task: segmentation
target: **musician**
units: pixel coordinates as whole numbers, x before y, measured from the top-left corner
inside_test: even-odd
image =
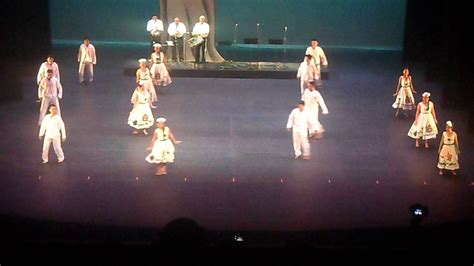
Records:
[[[155,43],[161,43],[161,37],[160,39],[161,34],[162,33],[164,28],[163,23],[156,15],[153,15],[151,20],[148,21],[147,26],[147,30],[150,34],[151,43],[152,47]]]
[[[202,15],[199,18],[199,22],[195,24],[193,29],[192,32],[193,37],[198,36],[202,37],[204,41],[199,44],[195,47],[195,61],[196,63],[205,62],[205,53],[207,42],[207,38],[209,34],[210,30],[209,24],[207,23],[206,22],[206,17]]]
[[[178,17],[174,18],[174,23],[170,24],[167,31],[172,40],[174,44],[174,47],[170,47],[172,48],[172,60],[177,61],[184,61],[183,52],[183,37],[186,32],[186,27],[184,23],[180,22],[180,20]]]

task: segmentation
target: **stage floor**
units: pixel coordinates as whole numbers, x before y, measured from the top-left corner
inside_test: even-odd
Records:
[[[126,121],[131,108],[130,97],[136,81],[123,70],[141,56],[133,51],[103,48],[99,51],[94,84],[78,85],[74,49],[54,51],[61,70],[64,95],[61,105],[69,139],[63,144],[66,160],[61,164],[54,163],[53,153],[49,164],[41,165],[41,142],[38,138],[36,92],[36,65],[16,89],[23,89],[24,101],[0,105],[0,120],[3,126],[0,141],[2,147],[0,189],[0,215],[10,215],[65,222],[161,228],[171,220],[181,217],[191,218],[208,230],[247,230],[282,231],[409,226],[411,217],[408,207],[416,202],[430,207],[424,224],[439,224],[473,218],[474,187],[473,140],[467,134],[467,113],[441,108],[439,86],[423,81],[423,68],[411,66],[418,101],[423,90],[431,91],[440,123],[453,120],[462,146],[460,176],[439,176],[436,168],[438,140],[431,142],[431,149],[415,149],[413,140],[406,135],[412,122],[414,113],[408,118],[395,118],[391,105],[394,100],[392,94],[403,65],[400,54],[386,53],[339,54],[331,56],[331,78],[325,81],[321,92],[331,112],[320,119],[326,130],[325,138],[311,143],[312,157],[310,161],[294,160],[291,138],[285,127],[289,113],[299,100],[299,82],[295,79],[247,79],[173,78],[173,83],[162,91],[154,115],[167,117],[170,126],[182,143],[176,146],[176,162],[170,166],[168,176],[154,176],[154,166],[144,161],[151,136],[134,136]]]

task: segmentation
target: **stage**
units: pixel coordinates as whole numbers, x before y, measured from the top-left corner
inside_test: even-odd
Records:
[[[0,120],[3,126],[0,141],[3,150],[0,163],[3,174],[0,180],[0,215],[28,218],[45,221],[160,229],[172,220],[182,217],[190,218],[209,231],[299,231],[337,229],[406,227],[410,225],[411,215],[408,208],[416,202],[429,207],[429,214],[423,221],[423,225],[436,225],[473,219],[474,171],[473,138],[467,134],[467,113],[445,109],[441,105],[441,88],[423,80],[424,70],[420,65],[410,65],[418,100],[424,90],[430,91],[435,104],[441,131],[446,120],[452,120],[458,133],[461,147],[459,176],[439,176],[436,166],[439,136],[428,149],[414,147],[414,141],[407,136],[415,112],[410,112],[408,117],[395,118],[392,95],[403,66],[400,52],[349,51],[330,55],[330,77],[324,81],[321,91],[330,113],[320,119],[327,131],[324,138],[311,143],[312,156],[310,161],[294,160],[291,137],[285,128],[288,115],[299,99],[299,85],[293,65],[245,63],[254,73],[270,72],[273,77],[247,79],[219,76],[230,64],[212,64],[214,69],[186,69],[187,78],[176,64],[171,69],[173,84],[160,91],[157,109],[153,109],[154,116],[165,116],[177,138],[183,142],[176,146],[176,161],[169,167],[168,176],[154,176],[155,166],[144,161],[152,135],[134,135],[126,122],[131,106],[130,99],[136,79],[129,72],[136,60],[149,53],[133,49],[97,47],[98,61],[94,83],[82,85],[77,82],[76,47],[63,48],[52,51],[61,69],[61,80],[64,90],[61,108],[68,136],[63,146],[66,158],[64,163],[57,164],[51,148],[50,164],[41,164],[42,141],[38,140],[38,111],[36,79],[37,66],[29,66],[22,83],[15,88],[23,90],[24,100],[0,105]],[[218,77],[199,77],[200,73]],[[270,69],[278,65],[280,69]]]

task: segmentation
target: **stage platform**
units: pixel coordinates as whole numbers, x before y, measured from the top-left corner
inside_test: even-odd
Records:
[[[170,71],[170,76],[175,77],[213,78],[248,78],[271,79],[296,79],[296,75],[300,64],[296,63],[266,62],[239,62],[226,61],[222,62],[209,62],[197,64],[193,62],[168,62],[168,68]],[[138,66],[130,66],[123,71],[130,76],[134,76]],[[328,69],[326,66],[322,72],[322,79],[328,79]]]
[[[416,202],[427,206],[430,212],[422,224],[428,226],[473,219],[474,173],[474,139],[468,132],[467,113],[445,108],[441,105],[443,92],[440,87],[423,79],[425,69],[415,64],[410,64],[418,101],[422,92],[428,89],[435,104],[441,131],[446,120],[452,120],[459,136],[461,148],[459,176],[439,176],[436,166],[439,137],[431,143],[431,149],[415,148],[415,141],[407,136],[414,114],[395,118],[392,95],[403,66],[402,54],[375,52],[330,54],[331,78],[325,81],[321,92],[329,109],[329,114],[319,116],[326,131],[324,139],[311,142],[312,156],[310,161],[294,160],[291,135],[285,128],[289,113],[300,99],[299,82],[296,78],[282,79],[197,78],[172,76],[173,81],[160,96],[152,115],[166,117],[172,130],[182,143],[176,146],[176,159],[165,176],[154,176],[155,166],[144,161],[152,135],[133,135],[127,120],[131,107],[130,98],[135,87],[135,77],[123,73],[125,69],[137,66],[137,59],[147,55],[147,51],[119,48],[97,47],[98,60],[93,83],[80,85],[77,80],[77,47],[52,51],[61,69],[61,80],[64,91],[60,109],[69,135],[63,146],[66,158],[62,164],[57,163],[51,149],[50,164],[41,164],[41,142],[38,138],[38,112],[36,76],[38,65],[22,68],[25,78],[15,89],[23,90],[24,100],[0,105],[0,121],[4,127],[0,140],[2,151],[0,166],[3,172],[0,182],[0,215],[5,215],[51,221],[138,228],[162,228],[175,219],[185,217],[193,220],[207,230],[236,232],[241,231],[295,231],[401,227],[409,226],[412,218],[408,208]],[[279,64],[260,65],[262,70]],[[218,74],[217,66],[209,74]]]

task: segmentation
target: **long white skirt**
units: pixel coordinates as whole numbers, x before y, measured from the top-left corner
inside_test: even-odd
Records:
[[[458,155],[455,148],[455,145],[448,145],[444,144],[439,155],[439,158],[437,166],[440,169],[455,170],[459,169]]]
[[[174,156],[175,149],[173,144],[170,139],[168,139],[163,141],[157,140],[155,142],[151,152],[145,159],[147,162],[152,163],[170,163],[174,162],[175,154]]]
[[[413,123],[408,133],[408,136],[412,138],[417,139],[422,138],[423,140],[432,139],[436,138],[437,133],[438,135],[438,130],[435,122],[433,117],[431,113],[425,114],[426,113],[422,113],[418,115],[418,120]]]
[[[415,102],[412,91],[409,87],[402,87],[399,91],[396,98],[395,102],[391,106],[396,109],[401,108],[404,110],[411,110],[415,109]]]
[[[152,127],[154,124],[154,120],[152,112],[150,107],[148,103],[144,103],[140,104],[136,104],[130,113],[128,119],[128,124],[132,127],[138,129],[144,129]]]
[[[153,83],[152,79],[148,79],[144,80],[141,80],[145,82],[144,88],[151,94],[151,102],[156,102],[157,100],[157,94],[155,89]]]
[[[157,64],[153,64],[151,68],[151,72],[155,85],[162,86],[166,86],[172,83],[169,73],[164,63],[161,63]]]

